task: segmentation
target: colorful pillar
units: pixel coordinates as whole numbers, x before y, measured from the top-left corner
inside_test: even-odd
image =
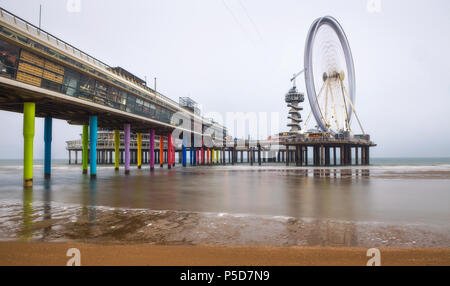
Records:
[[[175,166],[176,161],[175,159],[175,155],[176,153],[175,148],[175,144],[172,144],[172,164],[174,168]]]
[[[89,125],[90,155],[90,174],[91,178],[96,178],[97,157],[97,116],[93,115],[95,116],[90,116],[89,121]]]
[[[167,155],[168,169],[171,169],[172,165],[172,158],[171,154],[172,148],[172,137],[170,132],[167,137],[168,138],[167,141],[168,142],[167,147]]]
[[[182,153],[182,163],[183,167],[186,167],[187,157],[187,149],[186,144],[187,146],[187,140],[185,135],[183,135]]]
[[[140,170],[142,163],[142,133],[137,133],[137,165]]]
[[[193,151],[191,146],[190,151],[190,165],[194,164],[193,163]]]
[[[88,125],[83,125],[82,142],[82,170],[83,174],[87,174],[88,167],[89,155],[88,143],[89,139],[88,140],[89,129]]]
[[[25,102],[24,104],[23,111],[24,115],[23,120],[23,125],[24,147],[24,187],[32,187],[33,183],[33,142],[35,130],[35,102]]]
[[[205,156],[204,152],[203,139],[202,140],[201,155],[201,164],[203,165],[205,162]]]
[[[211,159],[213,165],[215,162],[215,151],[213,148],[211,154],[212,152],[211,156],[212,154],[212,161]]]
[[[206,162],[209,166],[210,162],[210,150],[208,147],[206,150],[206,155],[207,159],[206,157]]]
[[[44,173],[44,177],[47,179],[51,177],[51,152],[52,132],[52,118],[50,117],[45,117],[44,122]]]
[[[129,174],[130,172],[130,132],[131,132],[130,128],[130,124],[124,124],[124,134],[125,152],[125,174]]]
[[[164,148],[163,136],[161,135],[159,136],[160,140],[160,165],[161,169],[163,167],[164,157],[164,152],[163,148]]]
[[[120,131],[118,130],[114,130],[114,138],[115,156],[115,170],[119,170],[120,145]]]
[[[150,170],[153,171],[154,169],[154,158],[155,152],[154,148],[155,144],[155,130],[151,130],[150,133],[150,145],[149,149],[150,155]]]

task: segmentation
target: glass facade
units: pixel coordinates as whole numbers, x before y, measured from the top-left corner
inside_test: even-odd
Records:
[[[54,91],[121,110],[161,121],[170,124],[170,118],[174,112],[157,104],[147,96],[143,98],[126,89],[122,89],[110,84],[106,81],[99,80],[91,76],[60,65],[32,53],[6,41],[0,39],[0,76],[6,77]],[[42,49],[47,48],[40,45]],[[0,26],[0,30],[5,28]],[[96,74],[99,72],[91,71]]]
[[[146,86],[138,83],[130,84],[111,75],[111,73],[118,74],[114,69],[101,62],[102,69],[94,69],[83,61],[67,56],[66,53],[83,54],[78,50],[63,42],[59,42],[60,47],[64,52],[51,46],[43,45],[24,34],[18,33],[0,24],[0,76],[5,77],[65,94],[121,110],[157,120],[169,124],[173,114],[177,109],[173,105],[179,106],[176,102],[152,90]],[[214,133],[215,138],[222,134],[226,135],[226,129],[217,128]],[[59,40],[50,35],[55,45]],[[87,56],[88,61],[94,58]],[[198,129],[202,130],[206,126],[202,126]],[[45,58],[38,55],[45,54]]]

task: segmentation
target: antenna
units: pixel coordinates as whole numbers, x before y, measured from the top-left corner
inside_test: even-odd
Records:
[[[39,28],[41,31],[41,16],[42,6],[40,3],[39,10]]]
[[[296,87],[296,81],[295,81],[298,76],[305,72],[305,69],[302,70],[295,74],[293,76],[291,79],[291,80],[293,83],[293,87]]]

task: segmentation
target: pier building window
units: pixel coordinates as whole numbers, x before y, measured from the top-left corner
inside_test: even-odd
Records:
[[[81,75],[79,87],[79,96],[85,98],[92,100],[93,98],[94,92],[95,80],[87,76],[83,75]]]
[[[94,101],[101,104],[105,104],[105,100],[107,97],[107,89],[108,89],[107,85],[102,82],[97,80],[96,82],[95,80],[95,94]]]
[[[19,48],[16,47],[8,43],[1,40],[0,41],[0,74],[9,78],[15,78],[15,76],[19,54]]]
[[[63,85],[62,92],[70,96],[76,96],[77,89],[80,77],[80,74],[69,69],[66,69],[65,72]]]
[[[121,91],[119,92],[120,96],[120,102],[121,104],[120,109],[124,111],[126,110],[127,100],[127,93],[125,91]]]
[[[135,110],[138,114],[142,114],[142,110],[144,101],[142,99],[138,98],[136,98],[136,101]]]
[[[127,100],[126,111],[130,112],[134,112],[136,100],[136,97],[132,95],[128,94],[127,96]]]

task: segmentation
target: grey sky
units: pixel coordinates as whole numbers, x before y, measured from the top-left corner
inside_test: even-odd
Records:
[[[379,146],[373,150],[373,156],[450,156],[450,121],[448,117],[450,104],[450,83],[448,68],[450,64],[450,1],[417,1],[381,0],[381,13],[368,13],[366,0],[325,1],[197,0],[163,1],[145,0],[139,1],[81,0],[81,13],[68,13],[65,0],[1,0],[0,6],[34,23],[38,23],[39,3],[43,4],[42,28],[111,65],[124,67],[140,77],[158,78],[158,90],[175,101],[180,96],[189,96],[201,104],[204,111],[226,112],[231,111],[280,111],[282,130],[285,130],[287,108],[284,102],[284,95],[290,87],[289,76],[303,68],[304,41],[312,20],[324,15],[331,15],[338,19],[347,34],[354,58],[357,84],[356,107],[365,129]],[[22,115],[0,111],[0,131],[3,135],[0,152],[0,158],[22,158]],[[66,158],[65,141],[78,138],[82,127],[69,125],[64,121],[54,120],[53,158]],[[35,158],[41,158],[43,154],[43,119],[36,119]],[[298,82],[299,89],[304,90],[303,77]],[[301,115],[307,117],[308,108]],[[355,119],[352,126],[357,127]]]

